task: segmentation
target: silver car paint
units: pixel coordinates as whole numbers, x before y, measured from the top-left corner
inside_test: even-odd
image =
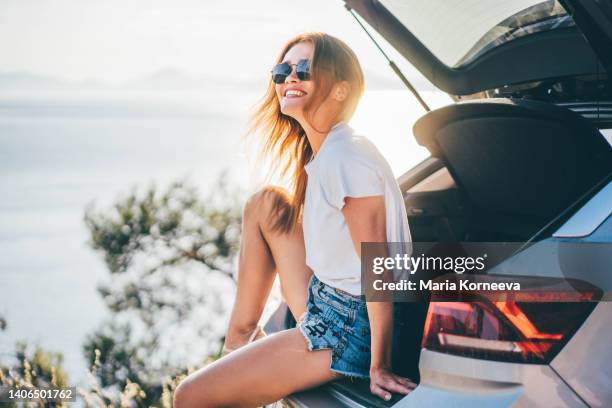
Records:
[[[421,353],[420,369],[422,378],[418,389],[397,403],[393,407],[402,408],[422,406],[469,407],[581,407],[587,406],[548,365],[522,364],[491,361],[455,356],[423,349]]]
[[[612,326],[610,319],[612,315],[612,302],[601,302],[596,307],[583,325],[551,363],[554,370],[592,407],[607,407],[612,406],[612,350],[610,345],[612,337]]]

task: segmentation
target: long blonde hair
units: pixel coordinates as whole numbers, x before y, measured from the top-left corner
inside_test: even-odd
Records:
[[[313,151],[304,130],[297,120],[282,113],[276,93],[274,81],[270,80],[266,93],[257,107],[251,119],[249,130],[249,134],[258,134],[264,137],[261,154],[271,158],[272,170],[277,172],[282,177],[290,176],[291,197],[276,196],[271,210],[275,217],[272,223],[272,230],[286,232],[292,231],[301,218],[304,204],[307,176],[304,166],[312,159]],[[341,81],[348,81],[350,88],[349,95],[345,100],[338,119],[347,120],[352,116],[364,91],[364,79],[361,67],[355,54],[346,43],[337,38],[327,34],[318,32],[311,32],[298,35],[288,41],[282,49],[275,63],[281,63],[285,55],[296,43],[309,42],[313,45],[314,51],[311,69],[311,77],[315,84],[315,94],[304,108],[308,117],[312,118],[323,101],[327,98],[335,84]]]

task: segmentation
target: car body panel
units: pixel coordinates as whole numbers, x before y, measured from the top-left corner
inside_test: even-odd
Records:
[[[600,302],[582,326],[551,363],[551,366],[580,397],[591,407],[609,407],[612,400],[612,357],[610,345],[610,339],[612,339],[612,326],[609,321],[612,314],[612,303],[606,302]]]

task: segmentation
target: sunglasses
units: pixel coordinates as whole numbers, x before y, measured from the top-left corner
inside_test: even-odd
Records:
[[[296,64],[291,64],[287,62],[281,63],[275,66],[271,71],[272,81],[277,84],[281,84],[285,82],[286,78],[291,74],[293,70],[293,66],[297,67],[296,68],[296,74],[298,78],[302,81],[306,81],[311,79],[310,70],[311,61],[308,59],[302,59]]]

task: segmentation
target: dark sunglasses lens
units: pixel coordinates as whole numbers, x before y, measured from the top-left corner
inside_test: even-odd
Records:
[[[299,79],[303,81],[308,80],[310,80],[311,76],[310,75],[310,61],[311,60],[305,59],[299,61],[296,67],[296,72]]]
[[[282,84],[291,73],[292,71],[292,67],[289,63],[285,62],[277,65],[273,68],[272,73],[272,79],[274,83],[278,84]],[[296,65],[296,73],[298,78],[303,81],[311,79],[310,70],[310,60],[304,59],[299,61]]]
[[[273,74],[272,77],[273,82],[277,84],[281,84],[285,82],[285,80],[288,75],[278,74]]]
[[[291,71],[291,66],[287,63],[283,63],[275,66],[272,71],[272,79],[274,83],[279,84],[283,83],[288,75],[290,75]]]

